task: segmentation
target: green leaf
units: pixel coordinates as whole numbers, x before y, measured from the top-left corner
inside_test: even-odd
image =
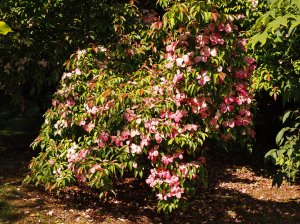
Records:
[[[268,37],[268,34],[266,30],[262,33],[259,33],[255,35],[251,38],[249,42],[249,46],[253,48],[254,50],[255,45],[260,42],[262,47],[265,44]]]
[[[168,145],[172,145],[172,144],[174,140],[174,138],[172,138],[168,141]]]
[[[172,18],[170,18],[169,22],[170,28],[174,28],[173,27],[175,24],[175,20],[172,16]]]
[[[295,5],[298,9],[299,11],[300,9],[300,1],[298,0],[291,0],[291,5]]]
[[[266,30],[271,30],[273,34],[275,31],[276,30],[282,26],[287,26],[288,22],[288,15],[284,15],[286,16],[281,16],[277,17],[274,21],[270,22],[267,27]]]
[[[288,35],[291,35],[295,29],[296,28],[300,25],[300,16],[296,16],[299,18],[296,20],[291,22],[291,25],[288,32]]]
[[[284,133],[288,130],[288,128],[284,128],[280,130],[276,137],[276,143],[277,145],[281,145],[281,143],[282,143],[284,139],[283,138]]]
[[[143,176],[143,170],[140,170],[139,173],[139,177],[142,178]]]
[[[292,111],[288,111],[284,114],[282,122],[285,123],[286,119],[290,116],[291,112]]]
[[[290,148],[287,152],[288,157],[291,158],[292,154],[294,153],[294,149],[292,148]]]
[[[215,73],[214,75],[213,73],[213,83],[216,84],[217,83],[217,79],[219,75],[220,74]]]
[[[277,149],[273,149],[269,151],[265,154],[264,158],[264,162],[267,163],[268,160],[272,160],[273,164],[275,164],[277,156],[277,152],[276,154]]]
[[[0,21],[0,34],[6,35],[8,32],[13,32],[9,26],[3,21]]]

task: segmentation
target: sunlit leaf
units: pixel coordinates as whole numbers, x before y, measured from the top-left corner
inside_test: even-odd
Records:
[[[6,35],[7,33],[12,32],[13,32],[9,26],[3,21],[0,21],[0,34]]]

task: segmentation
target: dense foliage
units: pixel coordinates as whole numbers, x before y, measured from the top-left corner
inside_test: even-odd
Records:
[[[284,1],[280,0],[275,0],[270,6],[270,10],[260,17],[253,28],[253,30],[258,31],[251,39],[250,43],[254,48],[257,61],[260,65],[253,77],[253,86],[259,94],[264,91],[268,92],[276,101],[279,95],[282,100],[283,108],[287,111],[283,117],[283,122],[286,126],[278,134],[276,138],[276,143],[280,149],[274,149],[268,152],[265,157],[280,166],[279,172],[275,179],[274,183],[281,184],[284,176],[288,180],[294,180],[299,172],[300,162],[299,131],[299,114],[300,92],[300,56],[299,52],[300,42],[300,2],[295,0]]]
[[[86,1],[74,0],[58,0],[54,1],[34,0],[1,0],[0,9],[0,17],[15,31],[5,36],[0,38],[0,90],[4,92],[12,98],[13,102],[24,104],[24,100],[34,98],[40,98],[43,104],[51,99],[47,96],[51,96],[57,86],[61,74],[63,70],[63,63],[68,59],[70,54],[80,48],[85,48],[91,43],[101,43],[114,42],[118,40],[118,34],[113,28],[113,24],[124,17],[126,17],[124,27],[131,30],[131,24],[137,25],[137,22],[131,20],[130,12],[125,7],[122,0],[117,1],[99,0]],[[40,105],[44,107],[47,105]]]

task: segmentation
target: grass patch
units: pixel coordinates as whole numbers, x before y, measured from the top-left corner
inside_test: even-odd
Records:
[[[15,210],[13,206],[12,206],[8,203],[6,201],[0,200],[0,223],[12,223],[20,219],[22,215]]]

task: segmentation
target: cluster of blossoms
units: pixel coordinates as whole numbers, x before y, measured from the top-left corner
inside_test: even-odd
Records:
[[[254,9],[257,9],[259,2],[259,0],[248,0],[252,5]]]
[[[183,133],[187,130],[196,132],[206,127],[210,127],[212,131],[216,133],[226,142],[232,139],[233,136],[241,135],[241,139],[254,138],[255,133],[252,128],[252,122],[253,116],[250,110],[252,100],[252,96],[248,89],[250,82],[249,80],[255,68],[255,63],[254,59],[243,56],[245,49],[246,42],[244,38],[237,37],[237,41],[231,47],[234,49],[228,57],[230,61],[236,59],[245,63],[243,66],[228,63],[218,64],[218,56],[224,54],[230,45],[227,41],[237,33],[237,28],[230,19],[228,22],[221,22],[209,25],[200,33],[193,35],[189,33],[184,33],[196,44],[191,44],[186,40],[182,40],[172,41],[166,48],[165,58],[166,62],[165,67],[173,73],[172,83],[165,81],[163,86],[153,88],[154,95],[159,94],[163,96],[167,90],[167,95],[178,108],[185,108],[174,111],[163,111],[161,118],[170,118],[174,119],[173,127],[177,127],[177,134]],[[192,169],[188,169],[182,160],[184,155],[185,149],[180,155],[176,155],[173,150],[173,155],[160,155],[164,153],[159,144],[161,140],[148,152],[148,158],[158,167],[152,170],[146,182],[160,193],[156,194],[160,200],[166,200],[172,196],[179,198],[184,191],[180,182],[187,178]],[[185,79],[189,79],[190,85],[194,83],[199,85],[199,91],[190,97],[184,85]],[[191,113],[198,116],[198,124],[190,124],[186,129],[182,123],[182,119],[189,117]],[[170,168],[170,164],[178,164],[181,175],[177,176]],[[216,87],[224,94],[218,96],[213,96],[211,90]],[[165,134],[164,138],[176,138],[177,135],[169,135]],[[198,177],[196,172],[191,175],[195,180]],[[205,165],[205,158],[201,157],[202,163],[199,164]],[[165,184],[170,182],[173,183],[166,188]],[[199,165],[191,163],[192,166],[199,168]],[[193,137],[193,132],[188,133]],[[216,74],[216,78],[212,76]]]
[[[86,176],[78,171],[78,169],[76,166],[77,163],[84,161],[89,154],[90,154],[90,150],[86,150],[82,149],[78,151],[78,145],[74,143],[67,151],[67,155],[66,155],[68,163],[68,169],[72,171],[77,179],[81,181],[81,182],[85,182],[86,180]]]
[[[167,170],[164,168],[155,168],[157,169],[152,169],[150,170],[150,174],[147,180],[146,179],[146,183],[150,185],[150,187],[154,188],[158,185],[160,187],[166,185],[166,190],[161,190],[161,193],[158,193],[157,196],[160,200],[166,200],[171,197],[181,198],[181,194],[184,193],[184,188],[181,187],[180,180],[178,176],[174,174],[171,174],[169,170]]]
[[[204,91],[196,97],[192,98],[183,97],[185,104],[191,106],[193,113],[200,114],[202,119],[209,118],[209,123],[214,130],[220,130],[220,126],[231,129],[235,127],[246,127],[241,131],[242,135],[247,134],[254,138],[254,132],[251,128],[253,114],[249,111],[252,100],[251,93],[248,92],[249,79],[256,67],[253,58],[244,57],[245,66],[243,67],[235,67],[234,64],[226,64],[226,70],[222,66],[214,62],[214,58],[218,58],[219,53],[224,53],[224,49],[228,48],[227,40],[238,28],[232,23],[234,18],[230,18],[228,22],[219,22],[210,24],[204,28],[202,32],[193,36],[189,33],[184,33],[194,40],[195,45],[194,48],[189,47],[190,43],[185,40],[179,40],[171,42],[166,48],[166,52],[165,57],[167,61],[166,68],[173,70],[175,65],[176,72],[173,79],[174,88],[184,81],[184,74],[189,73],[198,72],[195,80],[200,86],[204,87],[213,79],[212,75],[217,74],[216,83],[219,89],[227,91],[225,96],[221,98],[222,103],[217,107],[216,102],[211,102],[218,98],[212,96],[209,91]],[[234,58],[243,57],[238,51],[245,51],[246,39],[238,37],[236,42],[232,46],[235,50],[229,57],[231,61]],[[230,89],[226,86],[229,84],[232,85]],[[216,85],[213,82],[209,87]],[[228,135],[232,135],[231,130]],[[180,93],[184,96],[186,93]],[[186,54],[181,52],[187,51]]]
[[[218,45],[224,45],[225,41],[220,32],[223,31],[230,34],[233,30],[238,28],[230,23],[224,24],[226,23],[220,23],[217,27],[216,24],[210,24],[205,28],[203,33],[197,35],[194,40],[196,44],[195,51],[191,51],[184,54],[180,56],[175,53],[176,48],[182,48],[182,46],[189,47],[189,42],[185,41],[178,40],[171,43],[166,47],[166,52],[165,56],[168,61],[166,68],[170,69],[175,65],[180,68],[184,68],[189,66],[193,64],[198,64],[202,62],[207,63],[210,57],[216,57],[218,54]],[[206,76],[206,71],[201,71],[200,77]],[[184,35],[191,35],[189,32]]]

